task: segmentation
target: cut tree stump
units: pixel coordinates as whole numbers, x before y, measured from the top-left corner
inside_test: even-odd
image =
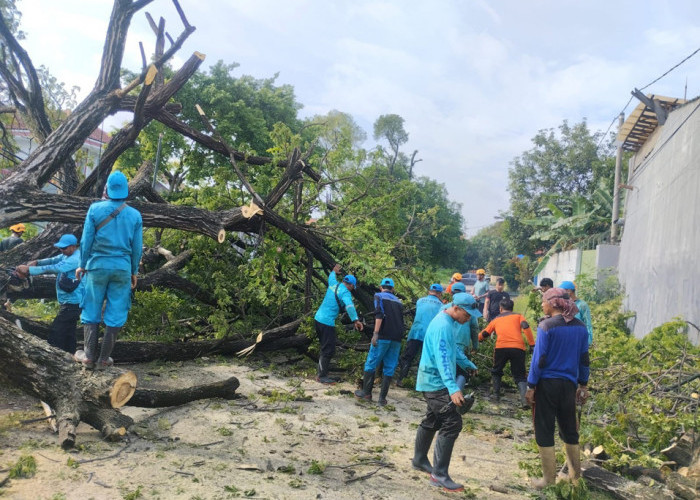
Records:
[[[239,380],[234,376],[222,381],[185,388],[181,388],[174,390],[162,390],[141,388],[136,390],[133,396],[129,401],[130,406],[153,408],[176,406],[188,403],[199,399],[220,398],[229,400],[236,398],[236,391],[240,384]]]
[[[64,449],[74,446],[77,424],[82,421],[99,430],[105,439],[119,439],[133,422],[130,418],[119,413],[116,409],[125,404],[133,394],[136,384],[136,376],[131,372],[111,368],[102,372],[85,370],[63,351],[55,348],[31,334],[21,331],[4,318],[0,318],[0,359],[13,361],[0,363],[0,376],[29,394],[45,402],[55,411],[60,444]]]

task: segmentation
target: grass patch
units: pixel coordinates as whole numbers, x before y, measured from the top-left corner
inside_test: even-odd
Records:
[[[11,465],[9,469],[9,478],[13,479],[22,478],[31,478],[36,474],[37,466],[34,457],[30,455],[22,455],[15,464]]]

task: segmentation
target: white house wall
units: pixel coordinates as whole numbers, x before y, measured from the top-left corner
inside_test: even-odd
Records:
[[[619,277],[626,293],[625,307],[637,315],[631,323],[635,337],[642,338],[654,328],[678,316],[700,326],[700,101],[694,101],[672,112],[663,127],[655,131],[653,149],[643,147],[632,160],[629,182],[635,188],[626,194],[624,225],[619,258]],[[688,334],[696,345],[700,339],[698,332],[691,327]]]

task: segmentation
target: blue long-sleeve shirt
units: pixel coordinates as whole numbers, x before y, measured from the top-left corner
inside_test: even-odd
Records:
[[[84,291],[84,284],[82,281],[73,292],[67,292],[61,289],[58,285],[61,273],[64,273],[71,278],[75,279],[75,270],[79,267],[81,259],[80,249],[75,251],[71,256],[60,255],[50,258],[38,260],[36,266],[30,266],[29,271],[30,275],[52,274],[56,274],[56,287],[57,299],[60,304],[79,304],[82,299]]]
[[[329,275],[328,282],[329,287],[319,308],[314,317],[315,320],[327,326],[334,326],[336,318],[339,313],[338,301],[336,299],[336,290],[338,299],[344,304],[350,319],[354,321],[358,320],[358,316],[352,300],[352,294],[345,285],[338,281],[335,272],[331,271]]]
[[[426,392],[438,391],[447,388],[450,395],[460,390],[455,380],[455,366],[458,365],[467,371],[477,369],[466,357],[463,352],[459,356],[454,337],[454,320],[446,312],[439,312],[429,325],[425,335],[415,390]]]
[[[478,338],[479,332],[478,319],[474,316],[470,316],[470,321],[463,324],[455,321],[454,326],[455,341],[456,341],[458,347],[463,351],[468,348],[478,349],[479,342]],[[441,306],[441,310],[446,310],[454,304],[450,302]]]
[[[575,318],[567,324],[561,314],[544,320],[538,325],[536,342],[527,381],[529,387],[535,387],[541,379],[567,379],[576,384],[586,385],[589,377],[588,333],[583,322]]]
[[[421,298],[416,302],[416,311],[414,320],[408,335],[408,340],[416,340],[423,341],[428,325],[440,310],[443,304],[437,296],[433,295],[428,295]]]
[[[133,275],[137,274],[142,251],[143,239],[142,221],[141,214],[135,209],[129,206],[125,207],[118,215],[96,232],[96,227],[124,202],[120,200],[107,200],[94,203],[90,207],[86,215],[80,247],[81,251],[81,267],[88,270],[97,269],[123,270],[128,271]]]

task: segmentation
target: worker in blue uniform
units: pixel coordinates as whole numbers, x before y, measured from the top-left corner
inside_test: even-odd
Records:
[[[481,317],[476,301],[470,293],[456,293],[450,306],[436,315],[428,327],[424,340],[416,387],[417,391],[423,392],[427,403],[427,412],[417,431],[412,464],[414,468],[431,473],[431,485],[441,487],[450,492],[463,491],[463,485],[453,482],[448,473],[454,443],[462,428],[462,418],[456,407],[465,404],[465,398],[456,381],[455,364],[466,370],[477,370],[475,366],[456,347],[454,336],[454,323],[466,324],[472,316]],[[427,454],[435,435],[439,431],[435,446],[433,464],[428,461]]]
[[[22,276],[48,274],[56,274],[56,288],[57,300],[60,305],[59,311],[52,324],[48,340],[49,344],[72,354],[76,352],[76,329],[78,320],[80,316],[80,305],[84,291],[84,284],[80,282],[74,282],[75,271],[80,265],[80,252],[77,238],[72,234],[63,234],[54,246],[60,250],[61,254],[54,257],[31,261],[26,264],[17,267],[17,272]]]
[[[470,320],[463,324],[455,321],[454,328],[455,343],[459,353],[465,355],[469,352],[475,352],[478,348],[478,339],[479,329],[477,315],[472,315]],[[470,374],[458,365],[456,367],[456,379],[458,386],[463,390],[470,378]],[[462,282],[453,283],[452,290],[453,297],[457,294],[462,293],[466,293],[466,287]],[[443,310],[449,307],[453,304],[449,303],[443,306]],[[475,299],[478,309],[478,301],[475,297]]]
[[[335,320],[343,308],[353,322],[356,330],[362,331],[363,327],[353,303],[351,291],[355,288],[357,281],[353,275],[346,275],[340,283],[335,275],[340,272],[341,268],[340,264],[336,264],[328,277],[328,288],[320,307],[314,317],[315,330],[319,338],[320,344],[320,350],[317,374],[317,381],[326,384],[334,384],[338,381],[328,376],[330,362],[335,352],[337,338],[335,328]]]
[[[364,366],[363,385],[362,389],[355,391],[355,396],[361,399],[371,401],[375,372],[379,365],[383,364],[383,375],[381,388],[378,401],[378,406],[384,406],[388,403],[386,398],[394,372],[398,363],[399,354],[405,329],[403,318],[403,306],[401,301],[394,293],[394,281],[387,277],[380,282],[380,292],[374,295],[375,317],[374,329],[369,352]]]
[[[428,295],[417,300],[416,305],[416,311],[413,323],[409,332],[406,347],[399,361],[399,373],[396,382],[397,387],[401,387],[402,380],[406,377],[416,355],[421,352],[424,338],[426,330],[429,324],[442,307],[441,297],[443,292],[443,288],[439,283],[435,283],[429,286]]]
[[[114,171],[108,178],[106,188],[107,199],[91,204],[86,216],[81,242],[81,265],[76,271],[76,277],[86,276],[85,294],[82,305],[81,320],[84,326],[84,352],[78,351],[76,358],[87,366],[102,369],[112,364],[110,356],[120,330],[126,322],[131,304],[131,290],[137,286],[137,277],[143,242],[141,213],[124,203],[128,193],[128,180],[122,172]],[[101,319],[106,326],[99,354],[97,350],[98,338],[98,327]],[[105,301],[104,316],[102,311]]]

